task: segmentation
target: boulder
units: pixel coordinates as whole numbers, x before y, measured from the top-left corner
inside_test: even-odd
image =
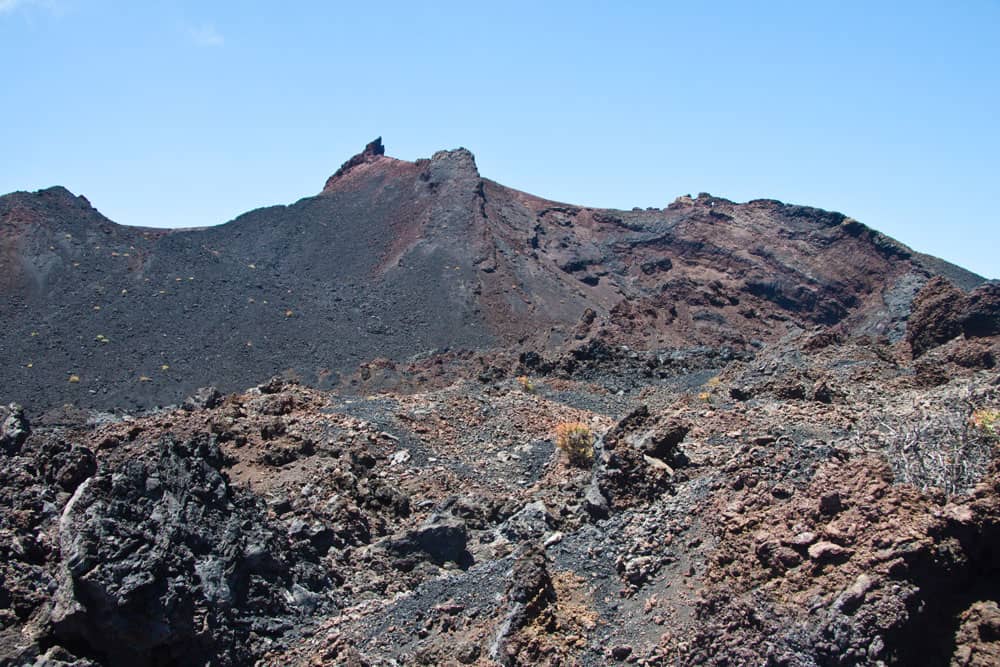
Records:
[[[186,398],[182,405],[183,410],[192,411],[200,409],[210,409],[219,405],[222,400],[222,395],[214,386],[200,388],[192,395]]]
[[[928,281],[913,300],[911,313],[906,327],[906,338],[911,347],[913,357],[917,358],[929,350],[962,334],[966,305],[966,295],[945,278],[937,276]]]
[[[831,542],[827,541],[820,541],[810,546],[807,551],[810,559],[819,563],[838,563],[848,559],[852,554],[851,550]]]
[[[14,403],[4,406],[0,406],[0,453],[11,455],[18,453],[31,431],[29,423],[21,406]]]
[[[662,422],[658,423],[654,429],[642,435],[636,443],[639,450],[644,454],[667,462],[675,466],[680,466],[688,462],[677,446],[683,441],[690,429],[689,425],[676,418],[669,418]]]
[[[996,364],[996,359],[990,348],[979,342],[971,340],[965,340],[951,349],[946,356],[947,360],[962,367],[972,369],[987,369],[994,368]]]
[[[511,580],[507,590],[507,598],[512,602],[528,605],[550,599],[554,599],[554,594],[551,579],[548,571],[545,553],[537,544],[532,544],[525,547],[516,560],[511,572]]]
[[[583,506],[586,512],[594,519],[603,519],[608,517],[610,512],[609,502],[597,484],[593,484],[588,487],[583,500]]]
[[[960,624],[955,636],[956,649],[952,663],[972,667],[985,667],[1000,664],[1000,608],[994,600],[976,601],[958,617]]]
[[[840,494],[835,491],[823,494],[820,499],[819,506],[820,513],[827,516],[837,515],[843,508],[842,500]]]
[[[991,336],[1000,334],[1000,283],[993,282],[979,286],[969,294],[961,314],[961,329],[967,338]]]
[[[42,642],[74,647],[74,652],[102,656],[102,665],[197,664],[235,665],[253,663],[257,651],[256,641],[276,637],[295,625],[300,612],[290,591],[298,584],[296,571],[309,574],[302,581],[324,580],[305,554],[292,553],[285,538],[264,520],[265,513],[256,501],[231,489],[221,471],[222,453],[206,434],[184,442],[167,437],[157,448],[114,467],[102,469],[78,486],[57,523],[61,559],[58,587],[47,623],[51,635]]]
[[[551,530],[554,521],[543,501],[536,501],[527,504],[520,510],[506,520],[499,530],[502,535],[513,542],[519,542],[538,539]]]
[[[467,549],[469,536],[466,524],[459,518],[447,513],[434,513],[417,528],[388,539],[384,544],[388,551],[398,556],[408,556],[416,554],[423,554],[438,565],[448,562],[453,562],[464,567],[471,565],[472,558]]]

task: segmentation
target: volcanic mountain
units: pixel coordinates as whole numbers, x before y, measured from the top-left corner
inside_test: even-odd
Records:
[[[983,279],[940,260],[919,254],[841,214],[767,200],[739,204],[705,194],[680,197],[664,209],[605,210],[558,203],[516,191],[479,176],[473,154],[462,148],[412,162],[387,157],[379,138],[346,162],[318,194],[289,205],[257,209],[217,227],[167,230],[123,226],[106,219],[84,198],[59,187],[0,197],[0,317],[0,401],[18,400],[37,410],[68,403],[97,408],[138,408],[176,402],[197,387],[212,383],[229,392],[282,372],[317,387],[331,387],[372,359],[404,361],[439,352],[516,345],[544,350],[567,344],[585,328],[605,328],[621,342],[644,348],[709,345],[741,349],[779,338],[791,326],[838,325],[847,330],[898,338],[913,295],[933,275],[943,275],[967,289]]]
[[[344,164],[315,197],[251,212],[217,228],[164,230],[119,226],[61,187],[0,199],[0,665],[79,667],[294,665],[663,666],[997,665],[1000,657],[1000,284],[914,251],[843,215],[764,199],[740,204],[707,195],[679,198],[664,209],[617,211],[555,203],[484,180],[464,148],[412,162],[388,158],[377,140]]]

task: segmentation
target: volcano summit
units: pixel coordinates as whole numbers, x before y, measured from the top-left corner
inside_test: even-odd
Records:
[[[290,205],[257,209],[215,228],[164,230],[120,226],[103,217],[87,200],[59,187],[0,197],[0,289],[5,294],[0,309],[0,401],[20,400],[38,410],[69,403],[95,409],[136,409],[175,403],[199,386],[214,384],[228,392],[279,373],[319,388],[342,387],[361,366],[376,359],[403,362],[438,352],[518,347],[542,351],[566,345],[586,329],[601,328],[618,342],[647,349],[704,345],[746,350],[778,339],[793,327],[838,326],[844,331],[900,338],[909,303],[923,283],[937,274],[968,290],[984,279],[937,259],[919,254],[841,214],[767,200],[738,204],[705,194],[679,198],[664,209],[621,211],[563,205],[516,191],[481,177],[471,152],[460,148],[410,163],[387,156],[379,138],[345,163],[317,194]]]

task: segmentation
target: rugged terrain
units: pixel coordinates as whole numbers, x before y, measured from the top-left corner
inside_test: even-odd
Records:
[[[842,215],[765,200],[740,205],[706,195],[680,198],[664,210],[606,211],[547,202],[482,179],[464,149],[413,163],[388,158],[376,141],[340,168],[317,197],[248,214],[216,229],[168,231],[118,227],[63,189],[0,198],[3,291],[2,394],[9,406],[0,410],[0,665],[604,665],[992,665],[1000,663],[1000,380],[1000,285],[919,254]],[[594,433],[593,460],[576,465],[555,444],[558,424],[580,422]]]
[[[574,338],[588,309],[620,342],[647,349],[704,345],[745,350],[776,340],[793,327],[840,324],[855,332],[899,338],[910,301],[927,278],[941,274],[965,290],[982,281],[978,276],[913,251],[841,214],[765,200],[739,204],[706,195],[679,198],[664,209],[617,211],[582,208],[539,199],[481,178],[471,153],[461,148],[411,163],[387,157],[377,140],[330,178],[320,194],[289,205],[256,210],[215,228],[164,231],[121,226],[106,219],[84,199],[59,188],[0,197],[0,358],[0,402],[19,401],[38,411],[68,403],[95,409],[136,409],[175,404],[198,387],[212,384],[224,391],[239,391],[270,375],[283,374],[318,388],[344,387],[361,365],[376,359],[403,362],[445,350],[503,348],[550,349]]]

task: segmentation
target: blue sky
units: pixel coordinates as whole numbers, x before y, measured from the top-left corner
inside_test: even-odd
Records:
[[[839,210],[912,246],[1000,279],[1000,82],[1000,0],[921,2],[775,2],[499,3],[194,2],[83,0],[0,0],[0,192],[64,185],[122,224],[188,226],[218,224],[254,207],[287,202],[318,192],[327,176],[374,136],[382,135],[389,154],[410,160],[461,145],[475,152],[483,176],[552,199],[606,207],[665,206],[678,195],[703,191],[741,201],[763,197]]]

